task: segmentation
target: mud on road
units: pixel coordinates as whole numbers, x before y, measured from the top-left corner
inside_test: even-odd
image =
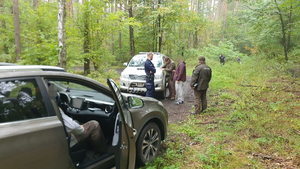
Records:
[[[176,101],[177,100],[168,100],[170,99],[159,100],[162,102],[169,114],[169,123],[177,123],[182,121],[186,119],[190,114],[193,111],[192,108],[194,104],[194,95],[193,91],[189,85],[190,83],[191,78],[187,76],[187,80],[184,85],[184,104],[175,105]]]

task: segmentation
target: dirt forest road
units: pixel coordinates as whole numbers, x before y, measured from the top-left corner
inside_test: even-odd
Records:
[[[184,104],[177,105],[175,104],[175,100],[171,100],[167,99],[159,100],[162,102],[169,114],[169,123],[176,123],[185,120],[187,116],[191,113],[193,104],[194,98],[193,90],[191,89],[189,85],[191,78],[192,77],[187,77],[187,80],[184,85]],[[116,70],[120,75],[123,70],[124,69],[122,69],[116,69]]]
[[[167,99],[161,100],[161,101],[165,107],[169,114],[169,123],[177,123],[186,119],[186,117],[190,115],[194,101],[194,96],[193,91],[189,85],[191,78],[187,76],[187,80],[184,85],[184,104],[177,105],[175,104],[175,100],[171,100]]]

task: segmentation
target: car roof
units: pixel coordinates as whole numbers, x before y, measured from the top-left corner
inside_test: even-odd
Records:
[[[65,70],[63,68],[54,66],[37,65],[36,65],[14,65],[10,66],[0,66],[0,72],[6,72],[23,71],[39,71],[37,70],[42,71],[59,71],[64,72]]]
[[[136,57],[147,56],[148,53],[151,53],[149,52],[140,52],[134,56],[132,57]],[[164,56],[164,55],[158,52],[152,52],[154,56]]]
[[[16,65],[16,64],[4,62],[0,62],[0,66],[9,66]]]
[[[43,76],[41,77],[52,78],[66,79],[74,80],[79,79],[86,82],[95,84],[95,85],[99,86],[108,90],[110,90],[108,87],[95,80],[92,79],[84,76],[66,72],[58,71],[11,71],[13,72],[1,73],[0,74],[0,80],[2,79],[19,78],[36,77]]]

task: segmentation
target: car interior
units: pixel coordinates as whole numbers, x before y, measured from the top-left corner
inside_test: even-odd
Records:
[[[22,81],[16,80],[18,81],[9,81],[0,83],[0,122],[8,122],[13,121],[26,120],[35,118],[44,117],[48,115],[43,104],[42,105],[41,96],[39,90],[34,81]]]
[[[74,164],[79,168],[83,168],[103,159],[113,154],[112,148],[113,149],[112,145],[114,134],[114,129],[118,112],[117,106],[111,96],[105,94],[98,90],[93,89],[76,83],[63,81],[54,81],[48,80],[48,86],[49,94],[52,93],[56,103],[60,110],[64,112],[68,116],[79,123],[79,124],[83,124],[91,120],[95,120],[99,123],[101,127],[106,141],[107,147],[106,152],[100,154],[94,151],[92,146],[86,141],[81,141],[73,145],[71,135],[67,132],[70,155],[72,159]]]

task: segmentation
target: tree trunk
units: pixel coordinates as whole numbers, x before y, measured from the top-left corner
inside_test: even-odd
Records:
[[[158,52],[161,52],[162,44],[162,21],[160,13],[158,16]],[[158,11],[159,9],[161,4],[161,0],[158,0]]]
[[[66,10],[65,12],[66,6],[65,8],[66,3],[65,0],[59,0],[58,17],[58,37],[59,45],[58,43],[59,50],[58,65],[63,68],[66,68],[66,52],[65,35],[65,26]]]
[[[193,48],[197,48],[198,46],[198,30],[196,29],[194,33],[194,37],[193,35],[194,39]]]
[[[16,56],[15,57],[15,61],[19,61],[20,60],[21,50],[20,32],[20,27],[19,10],[19,1],[17,0],[13,0],[13,7],[14,23],[14,29],[15,45],[15,52]]]
[[[4,14],[5,13],[4,6],[4,0],[0,0],[0,15]],[[4,31],[5,30],[7,29],[6,23],[6,20],[2,19],[1,21],[0,19],[1,23],[0,21],[0,25]],[[5,54],[8,54],[9,53],[9,49],[7,45],[8,44],[4,42],[3,45],[3,50]]]
[[[123,47],[122,42],[122,30],[119,30],[119,45],[118,43],[119,47],[119,50],[121,53],[122,49],[122,45]],[[119,10],[122,10],[122,0],[120,0],[119,5]],[[122,61],[124,61],[124,57],[122,53]]]
[[[67,17],[71,17],[71,19],[74,15],[73,0],[67,0],[66,3],[66,12],[67,10],[66,14],[69,16]]]
[[[292,16],[293,9],[292,0],[290,3],[290,6],[288,18],[288,26],[287,24],[288,28],[288,32],[287,43],[287,52],[289,52],[291,48],[291,38],[292,28],[293,22],[292,24],[293,20],[292,21],[293,14]]]
[[[39,0],[34,0],[32,1],[33,5],[33,8],[36,10],[39,4]]]
[[[135,50],[134,35],[134,30],[132,25],[129,25],[129,29],[130,43],[130,55],[133,56],[135,55]],[[129,7],[128,5],[129,18],[133,18],[133,11],[132,0],[128,0],[128,3]]]
[[[89,20],[89,11],[84,11],[84,17],[82,18],[85,18],[83,22],[84,22],[83,29],[83,48],[85,57],[84,60],[84,75],[86,75],[90,73],[90,60],[88,55],[90,52],[90,37]]]
[[[286,30],[285,24],[284,22],[282,12],[277,2],[277,0],[274,0],[276,7],[278,11],[279,18],[281,23],[282,39],[282,43],[284,50],[285,60],[288,61],[288,52],[287,45]]]

